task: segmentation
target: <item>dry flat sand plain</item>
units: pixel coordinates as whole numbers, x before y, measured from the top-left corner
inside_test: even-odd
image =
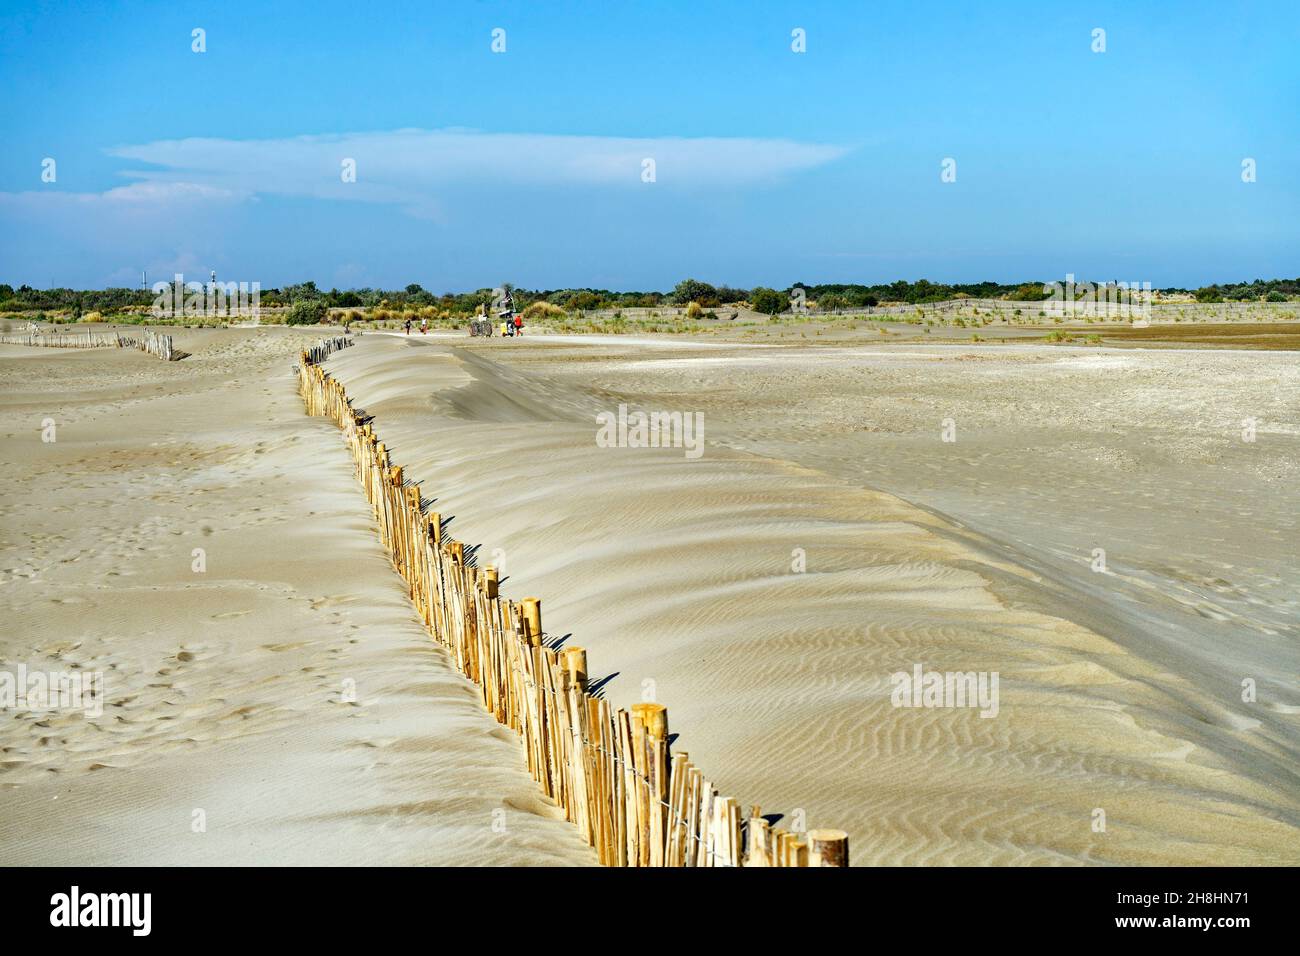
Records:
[[[107,703],[97,718],[80,712],[0,711],[0,864],[588,864],[593,855],[534,789],[514,740],[481,711],[472,690],[428,639],[381,550],[336,428],[304,415],[292,372],[297,343],[315,343],[322,334],[273,329],[178,333],[176,345],[194,355],[170,364],[138,352],[0,347],[4,626],[0,669],[103,671]],[[56,442],[40,440],[45,417],[56,422]],[[205,549],[206,572],[192,571],[195,548]]]
[[[856,864],[1300,863],[1296,474],[1300,451],[1300,371],[1287,353],[1102,350],[1010,345],[799,347],[657,338],[545,336],[514,341],[367,334],[327,363],[458,536],[502,569],[504,594],[542,597],[546,629],[582,644],[615,705],[657,697],[684,748],[727,794],[810,825],[846,828]],[[379,549],[336,431],[303,415],[288,371],[294,344],[319,334],[232,330],[178,340],[194,357],[171,365],[131,353],[0,350],[4,433],[6,662],[105,669],[110,703],[101,719],[6,712],[0,725],[0,862],[591,862],[575,834],[536,797],[515,742],[479,711],[471,690],[426,638]],[[1000,673],[1000,711],[893,708],[889,675],[914,667]],[[695,461],[678,448],[599,448],[595,415],[619,407],[702,413],[707,446]],[[40,443],[40,420],[60,422],[57,444]],[[339,702],[343,679],[356,680],[359,705]],[[207,573],[190,571],[193,547],[207,548]],[[191,833],[192,808],[207,810],[207,833]],[[1258,418],[1256,442],[1240,441],[1245,417]],[[1241,701],[1242,679],[1257,682],[1258,702]],[[1094,548],[1106,549],[1107,571],[1091,570]],[[941,441],[942,419],[953,419],[956,442]]]

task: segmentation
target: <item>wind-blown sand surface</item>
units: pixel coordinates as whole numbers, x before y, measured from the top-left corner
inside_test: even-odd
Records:
[[[1279,355],[960,346],[815,348],[657,338],[549,336],[512,341],[366,335],[327,363],[458,536],[503,570],[503,594],[542,597],[546,630],[582,645],[617,706],[652,695],[667,706],[677,741],[728,795],[807,824],[847,829],[855,863],[1300,863],[1296,529],[1300,372]],[[321,332],[230,330],[177,336],[190,358],[170,365],[138,353],[0,348],[0,429],[10,450],[3,465],[5,664],[106,671],[105,715],[0,713],[0,862],[591,863],[592,855],[535,792],[514,737],[494,724],[422,628],[380,549],[337,431],[304,415],[289,371],[296,346]],[[704,414],[707,449],[698,461],[675,449],[598,448],[594,415],[619,405]],[[990,720],[969,709],[894,709],[889,676],[919,663],[932,670],[1000,672],[1000,712]],[[1239,442],[1241,418],[1259,417],[1257,442]],[[1242,678],[1258,681],[1258,703],[1241,702]],[[39,441],[46,415],[59,424],[56,444]],[[1089,569],[1095,547],[1107,549],[1107,574]],[[207,573],[191,571],[194,547],[207,549]],[[942,418],[954,418],[957,442],[940,442]],[[206,811],[207,833],[190,830],[197,808]],[[356,681],[357,704],[342,702],[346,679]]]
[[[460,538],[482,545],[481,560],[504,566],[503,592],[542,597],[546,629],[588,647],[593,676],[617,672],[607,691],[617,705],[654,693],[693,759],[740,800],[850,831],[856,863],[1294,863],[1300,860],[1296,695],[1295,471],[1300,378],[1285,357],[1246,353],[1145,353],[1041,348],[817,349],[547,336],[508,342],[371,336],[329,362],[411,476],[421,480]],[[599,449],[594,415],[623,401],[648,410],[703,411],[709,445],[702,460],[687,460],[681,449]],[[919,663],[932,670],[999,672],[1002,710],[993,720],[966,709],[894,709],[889,676]],[[1258,416],[1259,441],[1240,443],[1240,419]],[[1108,573],[1091,572],[1092,548],[1107,549]],[[958,441],[940,442],[942,418],[955,418]],[[1241,701],[1241,680],[1257,681],[1259,702]],[[807,572],[791,573],[798,548],[806,554]]]
[[[367,507],[334,427],[304,415],[292,370],[298,344],[319,341],[320,331],[233,330],[179,333],[176,343],[193,357],[170,365],[138,352],[0,347],[0,433],[3,437],[3,669],[103,671],[107,702],[98,718],[72,712],[0,711],[0,864],[588,864],[593,855],[536,791],[514,738],[483,713],[468,685],[427,638],[376,539]],[[42,443],[41,422],[53,418],[58,440]],[[192,571],[194,548],[206,551],[206,573]],[[207,832],[195,832],[196,809],[203,811]]]

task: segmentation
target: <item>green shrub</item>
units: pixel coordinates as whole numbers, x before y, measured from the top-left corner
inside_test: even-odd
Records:
[[[301,299],[294,302],[287,314],[285,321],[285,325],[307,325],[318,324],[325,321],[328,311],[325,301],[318,299]]]
[[[563,308],[546,301],[537,301],[529,305],[524,309],[522,314],[525,319],[531,321],[542,319],[561,319],[566,317],[567,313]]]
[[[826,294],[821,297],[817,303],[818,310],[823,313],[835,313],[841,311],[846,307],[847,303],[844,297],[834,294]]]
[[[775,316],[784,310],[787,304],[786,297],[776,290],[760,287],[754,289],[751,295],[751,303],[754,311],[771,316]]]

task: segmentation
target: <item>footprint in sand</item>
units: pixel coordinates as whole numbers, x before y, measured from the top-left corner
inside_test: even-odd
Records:
[[[309,605],[312,610],[320,610],[326,608],[334,607],[339,605],[352,603],[355,599],[355,595],[331,595],[319,598],[311,599]]]
[[[274,652],[281,652],[299,649],[310,646],[320,642],[310,641],[302,641],[300,642],[289,642],[273,644],[266,644],[262,645],[263,649]]]
[[[188,646],[182,645],[174,655],[176,662],[187,663],[206,660],[216,656],[219,652],[211,647],[203,645],[194,645]]]
[[[221,719],[228,719],[234,717],[239,717],[245,721],[263,709],[262,705],[252,704],[234,709],[227,714]]]

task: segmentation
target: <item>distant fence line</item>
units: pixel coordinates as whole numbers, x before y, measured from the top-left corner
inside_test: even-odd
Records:
[[[343,385],[320,367],[319,360],[351,340],[332,339],[300,354],[300,391],[308,414],[330,418],[343,432],[378,526],[381,540],[428,630],[447,648],[458,669],[478,686],[480,702],[496,719],[522,737],[531,776],[560,807],[604,865],[690,867],[783,866],[848,866],[848,836],[840,830],[809,830],[803,837],[769,825],[755,805],[744,818],[738,801],[722,796],[685,753],[670,750],[666,707],[653,702],[615,711],[596,687],[589,684],[586,650],[548,638],[541,626],[541,600],[529,597],[518,603],[499,596],[497,569],[477,566],[463,544],[444,533],[440,513],[425,511],[418,483],[407,481],[366,418],[354,410]]]
[[[171,335],[167,335],[148,330],[144,330],[141,338],[130,337],[118,334],[118,347],[127,348],[135,348],[168,361],[176,360],[181,356],[173,347]]]
[[[8,334],[0,335],[0,344],[61,348],[133,348],[169,361],[182,357],[172,345],[172,336],[145,329],[140,337],[128,336],[115,332],[93,332],[62,334],[36,333]]]
[[[310,365],[317,365],[323,362],[334,352],[350,346],[354,343],[352,338],[344,336],[337,336],[323,341],[303,352],[305,362]]]
[[[0,336],[0,344],[66,348],[93,348],[118,347],[117,334],[108,332],[96,333],[92,332],[68,334],[54,334],[31,332],[18,334],[9,333]]]
[[[1053,305],[1060,309],[1060,303],[1049,298],[1028,300],[965,298],[957,298],[924,303],[880,305],[860,308],[847,307],[837,310],[837,314],[864,313],[872,316],[913,314],[919,311],[926,313],[942,313],[972,309],[1002,312],[1025,312],[1050,311]],[[1211,303],[1157,299],[1144,289],[1132,292],[1132,301],[1149,306],[1153,313],[1169,313],[1180,310],[1216,317],[1221,314],[1235,315],[1250,315],[1262,308],[1279,311],[1296,303],[1274,303],[1230,301]],[[1073,306],[1082,314],[1090,308],[1094,314],[1105,313],[1105,300],[1101,299],[1087,304],[1076,299]]]

